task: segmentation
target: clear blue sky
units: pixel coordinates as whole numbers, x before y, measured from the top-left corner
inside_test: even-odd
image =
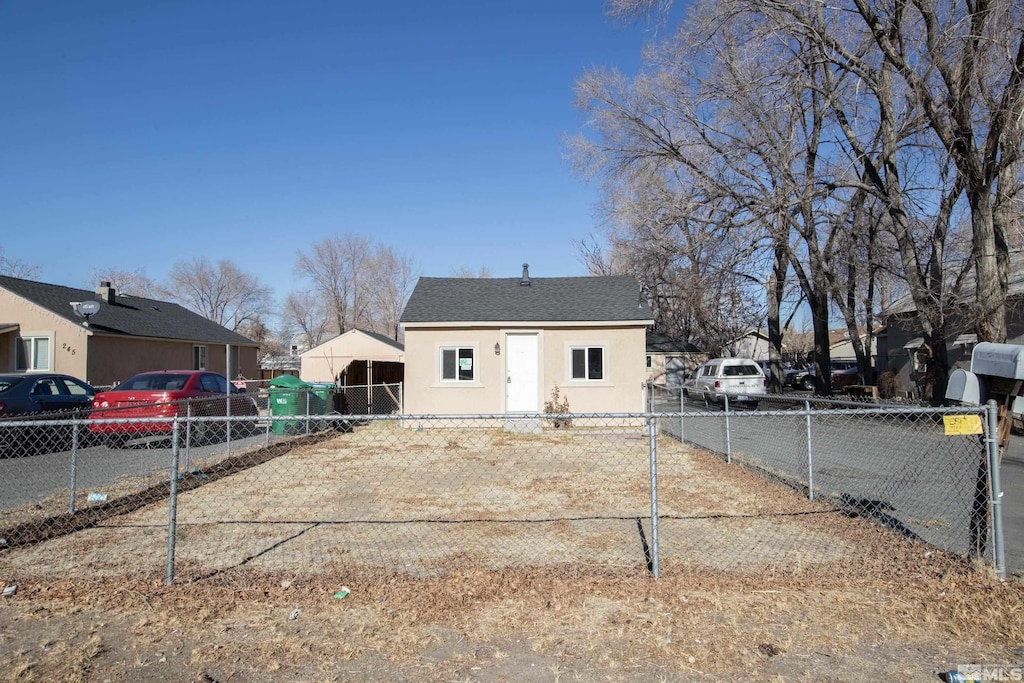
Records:
[[[615,66],[635,72],[647,32],[641,24],[625,28],[606,19],[600,0],[320,2],[52,1],[0,0],[0,243],[6,256],[38,267],[41,281],[91,288],[90,272],[101,268],[140,269],[151,278],[161,280],[174,262],[198,255],[230,259],[246,271],[262,275],[280,300],[293,287],[294,256],[317,240],[336,233],[362,234],[412,257],[421,275],[448,276],[456,269],[488,267],[494,276],[518,276],[524,260],[536,277],[584,274],[571,241],[597,231],[596,188],[574,177],[564,158],[563,135],[579,131],[583,122],[573,103],[573,81],[592,66]]]

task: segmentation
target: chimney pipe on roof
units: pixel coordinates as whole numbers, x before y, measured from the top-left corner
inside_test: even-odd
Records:
[[[519,284],[522,286],[531,286],[528,269],[529,265],[526,263],[524,263],[522,277]]]
[[[112,287],[110,281],[101,281],[95,292],[99,301],[109,304],[113,304],[115,301],[115,288]]]

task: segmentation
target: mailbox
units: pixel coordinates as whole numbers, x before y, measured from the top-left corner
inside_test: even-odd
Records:
[[[973,372],[962,369],[955,369],[950,375],[946,390],[945,399],[954,400],[963,404],[974,405],[980,405],[987,400],[987,387],[980,377]]]
[[[976,374],[1013,380],[1024,380],[1024,346],[1020,345],[983,342],[976,345],[972,354],[971,371]]]
[[[947,385],[946,398],[968,404],[982,404],[991,398],[1004,405],[1012,412],[1024,415],[1024,396],[1020,396],[1024,381],[1024,345],[983,342],[974,347],[970,371],[959,369],[952,371]]]

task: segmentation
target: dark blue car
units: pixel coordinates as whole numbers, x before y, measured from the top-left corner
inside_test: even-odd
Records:
[[[88,410],[96,393],[95,389],[79,379],[64,374],[9,374],[0,376],[0,417],[37,415],[79,409]]]
[[[38,425],[31,426],[15,424],[21,420],[69,418],[68,412],[89,411],[96,392],[91,386],[76,378],[66,375],[50,373],[44,374],[0,374],[0,457],[64,450],[71,447],[71,431],[69,427],[55,424],[51,427]],[[80,445],[84,445],[84,440],[79,440]]]

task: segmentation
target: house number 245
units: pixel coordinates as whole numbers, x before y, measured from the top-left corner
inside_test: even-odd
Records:
[[[67,351],[68,352],[72,355],[76,355],[76,350],[72,347],[67,344],[68,343],[63,343],[62,346],[63,350]]]

